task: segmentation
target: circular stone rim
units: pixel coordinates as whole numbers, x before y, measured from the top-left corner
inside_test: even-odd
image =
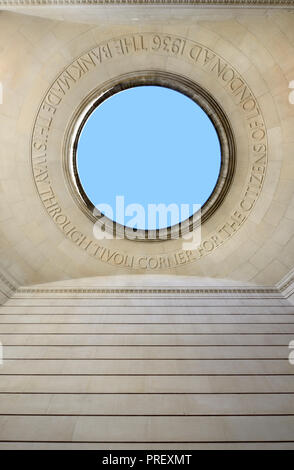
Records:
[[[178,74],[156,70],[147,70],[121,75],[101,85],[89,93],[79,106],[72,117],[66,131],[63,148],[63,167],[65,176],[71,195],[78,206],[93,223],[103,224],[104,230],[118,238],[125,238],[129,240],[146,241],[162,241],[179,238],[186,233],[191,232],[201,224],[208,220],[211,216],[222,203],[229,189],[234,175],[236,150],[233,132],[226,115],[215,99],[202,87],[190,79]],[[79,138],[86,121],[93,112],[104,100],[121,91],[138,86],[146,85],[161,86],[180,92],[194,101],[209,117],[217,133],[221,149],[221,163],[218,178],[213,190],[209,197],[200,209],[187,219],[183,221],[168,227],[154,230],[139,229],[135,230],[129,227],[118,223],[108,218],[98,211],[88,197],[84,190],[79,177],[77,167],[77,150]]]

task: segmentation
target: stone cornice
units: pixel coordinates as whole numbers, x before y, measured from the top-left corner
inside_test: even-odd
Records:
[[[179,297],[183,296],[188,297],[211,297],[252,298],[261,296],[269,298],[288,298],[294,291],[294,268],[278,283],[274,287],[266,286],[247,287],[237,286],[234,287],[220,286],[203,287],[205,286],[193,287],[173,286],[169,287],[165,286],[131,287],[118,286],[112,288],[107,286],[91,287],[75,287],[71,286],[49,287],[34,286],[22,287],[17,288],[9,283],[13,295],[17,298],[35,296],[50,296],[83,297],[109,296],[113,297],[118,296],[137,296],[142,297],[146,296]]]
[[[288,272],[288,273],[276,286],[279,291],[287,298],[288,297],[294,293],[294,269],[293,269]]]
[[[0,273],[0,281],[11,291],[15,292],[17,289],[17,287],[4,276],[3,273]]]
[[[2,304],[5,298],[8,299],[14,295],[14,294],[17,290],[17,285],[11,280],[7,279],[7,278],[1,271],[0,274],[0,304]]]
[[[111,5],[154,5],[163,6],[165,5],[203,7],[231,7],[246,8],[250,7],[265,8],[294,8],[294,0],[0,0],[0,7],[40,7],[44,6],[48,7],[65,6],[73,6],[102,5],[106,6]]]
[[[99,296],[109,295],[112,296],[131,295],[129,296],[137,295],[141,297],[145,295],[150,296],[183,296],[187,297],[199,296],[201,297],[206,296],[243,297],[253,297],[262,295],[272,297],[282,296],[276,288],[265,287],[255,288],[219,288],[215,287],[207,288],[156,288],[152,287],[148,288],[96,288],[72,288],[68,287],[62,288],[46,288],[22,287],[17,290],[15,297],[18,297],[34,295],[64,295],[68,296],[73,295]]]

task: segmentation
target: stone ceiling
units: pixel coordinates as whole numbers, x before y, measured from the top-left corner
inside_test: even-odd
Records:
[[[250,9],[230,8],[204,8],[132,5],[106,7],[101,5],[63,6],[15,6],[17,2],[0,2],[0,74],[3,90],[3,102],[0,106],[0,139],[1,143],[0,174],[1,205],[0,216],[1,269],[5,278],[19,285],[26,285],[99,276],[142,274],[160,274],[219,279],[234,283],[273,286],[292,270],[294,263],[294,168],[293,161],[294,139],[294,105],[290,95],[294,77],[294,11],[289,8],[293,2],[283,3],[287,8]],[[67,183],[64,168],[64,138],[74,115],[90,92],[121,75],[150,69],[179,74],[196,82],[207,90],[221,105],[230,122],[236,141],[236,170],[230,190],[220,207],[203,226],[201,247],[197,250],[183,250],[181,242],[176,240],[148,244],[126,240],[104,240],[98,243],[93,237],[91,222],[75,202]],[[100,175],[111,180],[112,175]]]

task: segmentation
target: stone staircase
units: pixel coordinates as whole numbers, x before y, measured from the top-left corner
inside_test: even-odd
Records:
[[[215,294],[192,295],[152,294],[67,294],[17,294],[0,308],[0,340],[3,344],[4,360],[0,370],[0,449],[219,449],[267,448],[288,449],[294,447],[294,365],[289,364],[289,342],[294,339],[294,307],[278,296],[232,294],[225,297]]]

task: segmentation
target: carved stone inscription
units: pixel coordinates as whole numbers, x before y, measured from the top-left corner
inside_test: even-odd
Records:
[[[240,74],[226,61],[216,53],[204,46],[187,39],[166,35],[145,33],[117,38],[96,46],[69,65],[57,78],[47,93],[39,109],[35,122],[32,135],[32,160],[33,174],[39,196],[49,215],[66,236],[90,255],[105,262],[131,268],[148,270],[165,269],[193,262],[210,253],[230,238],[247,218],[261,192],[267,165],[267,140],[265,124],[256,99]],[[62,208],[55,194],[47,163],[49,138],[54,118],[63,99],[85,75],[90,73],[107,62],[123,56],[127,57],[132,54],[166,54],[189,62],[213,75],[231,97],[245,118],[250,148],[250,172],[246,185],[234,210],[228,219],[222,224],[194,250],[181,250],[171,254],[148,256],[134,256],[117,250],[104,247],[102,243],[85,235],[80,229],[73,224]]]

